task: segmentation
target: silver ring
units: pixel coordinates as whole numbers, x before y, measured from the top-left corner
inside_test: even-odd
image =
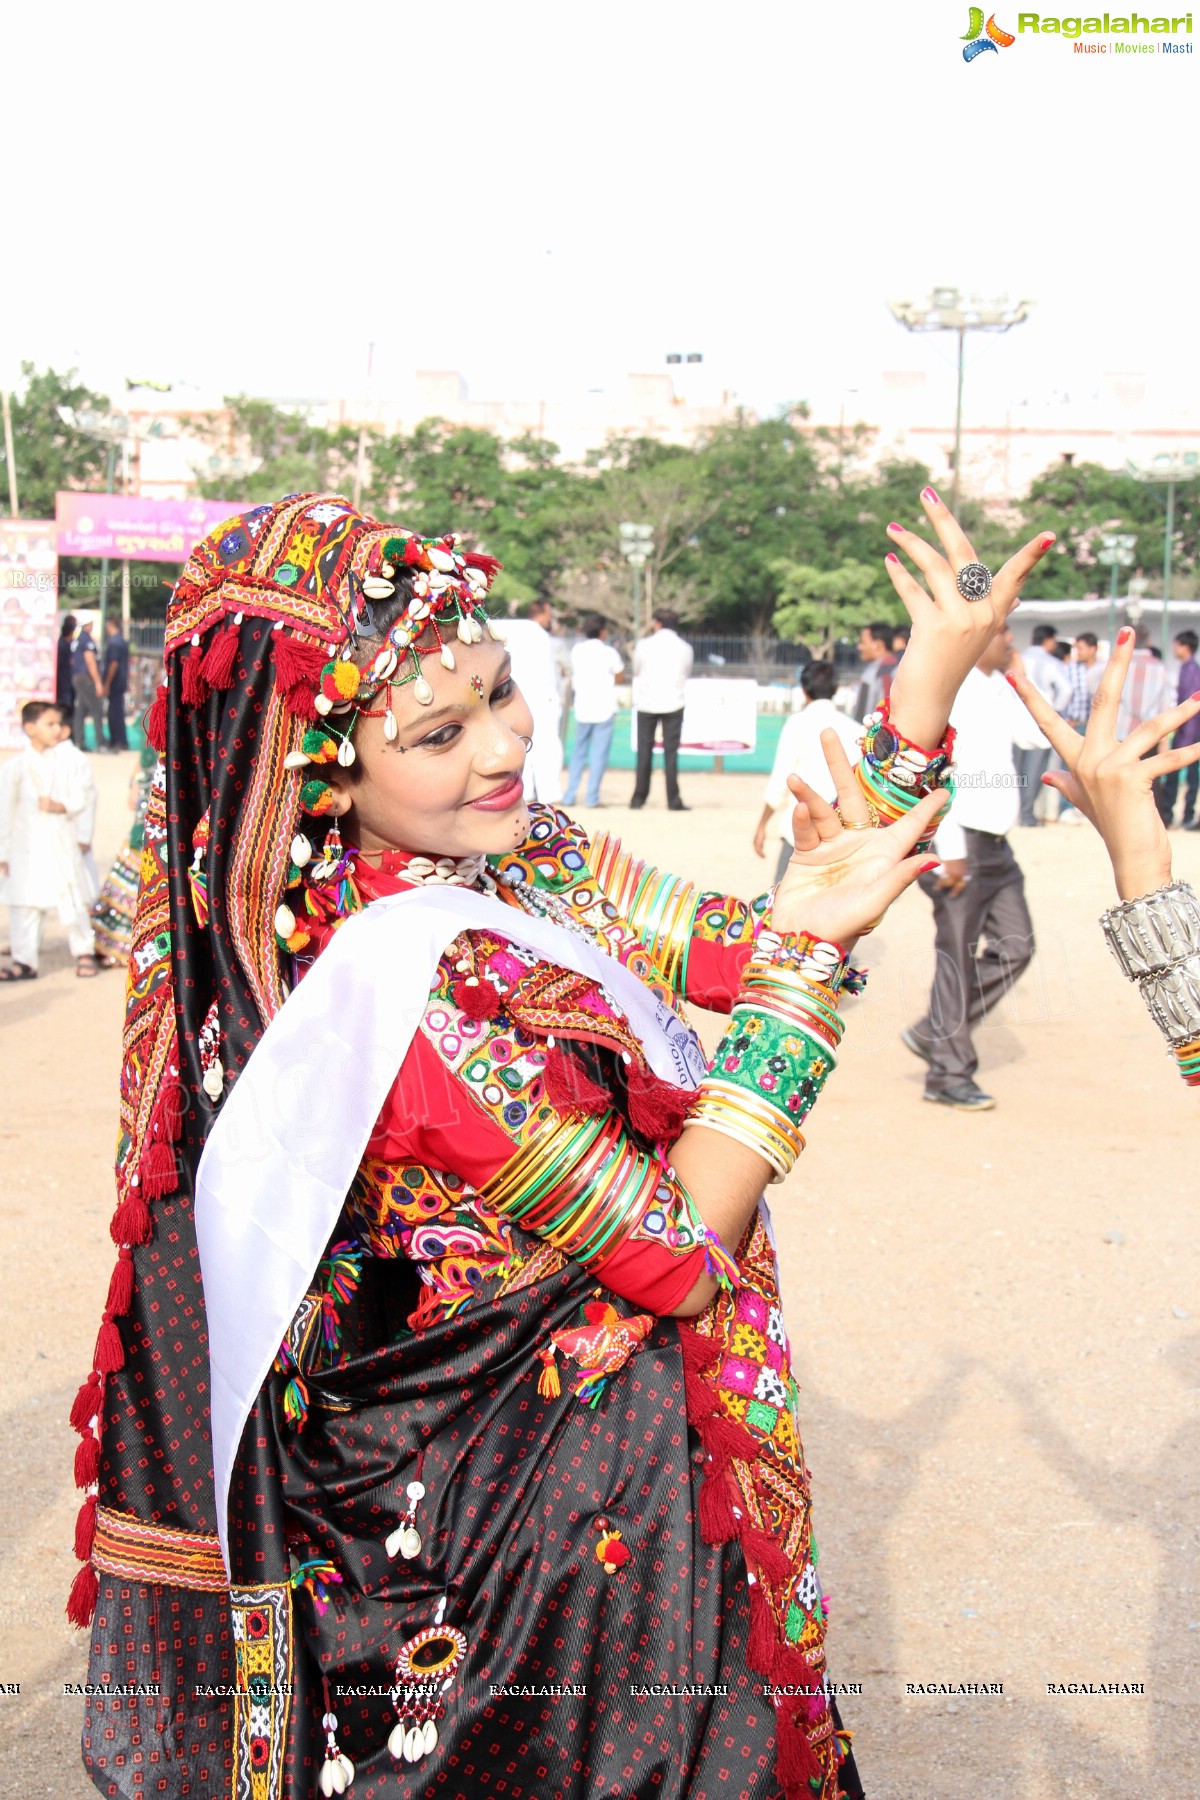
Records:
[[[957,590],[966,601],[971,602],[983,599],[990,593],[993,580],[992,572],[987,566],[977,561],[972,561],[958,570],[956,578]]]
[[[517,733],[519,741],[523,743],[527,753],[531,751],[533,741],[532,736],[527,736]]]

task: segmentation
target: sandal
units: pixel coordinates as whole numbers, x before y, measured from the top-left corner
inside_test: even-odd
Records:
[[[98,972],[97,966],[93,955],[89,953],[76,959],[76,977],[86,979],[95,978]]]
[[[19,962],[14,962],[11,968],[0,969],[0,982],[23,981],[37,979],[37,971]]]

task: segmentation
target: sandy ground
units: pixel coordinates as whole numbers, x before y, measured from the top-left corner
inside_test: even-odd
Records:
[[[872,1800],[1113,1800],[1194,1790],[1200,1763],[1196,1486],[1200,1349],[1194,1187],[1185,1162],[1197,1115],[1139,1002],[1112,964],[1095,920],[1110,896],[1106,861],[1091,831],[1064,827],[1014,833],[1040,941],[1036,964],[979,1034],[982,1083],[998,1097],[994,1112],[966,1117],[922,1104],[922,1068],[897,1041],[898,1030],[922,1010],[931,961],[930,907],[914,892],[864,949],[873,972],[795,1174],[771,1196],[784,1268],[827,1591],[832,1594],[831,1673],[862,1690],[842,1703]],[[0,1699],[0,1793],[82,1800],[92,1791],[77,1762],[80,1703],[60,1690],[84,1675],[86,1643],[62,1617],[73,1564],[70,1400],[87,1367],[113,1257],[107,1234],[123,982],[114,974],[77,982],[58,926],[50,928],[40,982],[0,991],[0,1138],[3,1144],[0,1370],[4,1415],[0,1681],[21,1687]],[[749,842],[762,782],[737,775],[688,777],[689,814],[667,813],[659,786],[644,812],[625,810],[631,777],[609,775],[604,812],[580,815],[666,868],[747,895],[766,884]],[[128,825],[123,795],[132,758],[96,759],[102,796],[97,848],[102,868]],[[1048,1683],[1143,1683],[1138,1695],[1050,1694]],[[912,1694],[908,1684],[1003,1683],[1003,1695]],[[1200,838],[1177,834],[1177,873],[1200,883]]]

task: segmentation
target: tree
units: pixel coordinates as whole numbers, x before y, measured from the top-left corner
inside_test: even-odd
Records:
[[[1039,566],[1030,588],[1041,599],[1106,593],[1111,575],[1099,541],[1106,533],[1127,533],[1136,537],[1135,566],[1152,580],[1162,568],[1165,515],[1164,489],[1142,482],[1123,471],[1113,471],[1093,463],[1068,464],[1059,461],[1034,480],[1021,510],[1027,535],[1043,530],[1054,530],[1059,542]],[[1173,562],[1181,580],[1193,580],[1200,548],[1200,500],[1194,483],[1183,483],[1176,488]]]
[[[314,424],[306,414],[280,408],[268,401],[240,395],[225,398],[225,413],[208,415],[196,425],[197,434],[217,450],[208,470],[196,470],[198,492],[205,498],[225,499],[236,486],[238,499],[247,503],[273,502],[290,493],[352,491],[358,452],[359,430],[348,425],[329,427]]]
[[[75,368],[60,373],[50,367],[39,373],[32,362],[21,362],[24,389],[12,398],[11,409],[19,505],[22,517],[52,519],[55,515],[55,496],[58,490],[103,490],[106,483],[107,445],[86,435],[62,419],[59,408],[72,412],[109,412],[110,399],[78,382]],[[0,434],[0,501],[7,509],[9,489],[6,446]]]
[[[905,609],[879,565],[848,560],[832,569],[780,560],[774,571],[780,599],[771,622],[779,636],[786,641],[821,638],[826,646],[860,626],[882,618],[900,624],[906,617]]]

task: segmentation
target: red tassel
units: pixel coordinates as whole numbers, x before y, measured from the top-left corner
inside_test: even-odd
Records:
[[[451,995],[456,1005],[472,1020],[492,1019],[499,1010],[500,1000],[495,986],[488,980],[477,980],[474,985],[470,985],[464,976],[452,988]]]
[[[612,1104],[610,1095],[590,1077],[580,1058],[556,1040],[546,1059],[543,1071],[545,1097],[556,1110],[596,1116],[609,1112]]]
[[[813,1790],[809,1786],[810,1780],[822,1780],[822,1770],[805,1732],[796,1726],[784,1708],[776,1710],[776,1729],[777,1741],[776,1774],[788,1800],[811,1800]]]
[[[780,1643],[777,1647],[771,1669],[771,1681],[778,1686],[805,1689],[820,1698],[823,1707],[825,1702],[820,1690],[819,1679],[802,1652],[788,1644]],[[789,1701],[798,1704],[795,1696],[787,1696]]]
[[[318,716],[315,705],[315,692],[302,685],[298,685],[285,694],[285,703],[289,711],[307,722],[316,721]]]
[[[93,1620],[98,1594],[98,1579],[95,1571],[89,1563],[79,1570],[72,1585],[66,1608],[67,1618],[72,1625],[81,1628],[87,1628]]]
[[[791,1582],[792,1570],[789,1559],[777,1541],[764,1532],[748,1525],[741,1534],[742,1547],[747,1559],[755,1565],[756,1572],[762,1577],[777,1585]]]
[[[179,1082],[170,1082],[164,1086],[161,1092],[159,1102],[163,1130],[171,1141],[176,1141],[180,1135],[185,1114],[185,1091]]]
[[[100,1375],[93,1371],[82,1384],[76,1396],[69,1413],[69,1422],[73,1429],[81,1433],[87,1430],[99,1409],[102,1391],[102,1381]]]
[[[105,1310],[115,1317],[125,1315],[129,1312],[134,1288],[134,1273],[131,1253],[123,1249],[111,1276]]]
[[[119,1330],[115,1323],[106,1314],[99,1329],[94,1359],[96,1369],[103,1374],[114,1373],[124,1366],[124,1352]]]
[[[740,1460],[752,1462],[757,1459],[758,1447],[755,1441],[743,1427],[720,1414],[713,1417],[703,1428],[702,1436],[705,1447],[711,1455],[725,1459],[735,1457]]]
[[[130,1188],[125,1197],[119,1204],[110,1223],[110,1234],[115,1244],[141,1244],[149,1242],[153,1233],[151,1217],[140,1188]]]
[[[156,696],[145,716],[143,726],[147,740],[160,754],[165,752],[167,739],[167,713],[168,691],[166,685],[159,685]]]
[[[288,696],[296,688],[308,688],[309,707],[315,695],[320,674],[330,657],[315,644],[302,643],[298,637],[289,637],[281,631],[272,635],[275,666],[275,686]]]
[[[737,1536],[737,1521],[734,1515],[726,1475],[727,1464],[722,1462],[709,1465],[700,1489],[699,1500],[699,1518],[702,1540],[711,1545],[717,1545],[731,1540]]]
[[[161,1139],[151,1145],[139,1164],[139,1173],[142,1191],[150,1198],[159,1198],[175,1190],[178,1178],[175,1154],[169,1144]]]
[[[685,1368],[684,1377],[688,1422],[703,1433],[704,1424],[719,1410],[718,1403],[711,1389]]]
[[[761,1583],[756,1583],[749,1588],[750,1610],[750,1625],[746,1653],[747,1667],[764,1675],[770,1674],[778,1645],[778,1633]]]
[[[232,686],[239,643],[239,631],[237,626],[231,623],[228,627],[214,634],[201,670],[202,676],[212,689],[224,690]]]
[[[95,1534],[96,1496],[92,1495],[85,1499],[78,1514],[75,1529],[74,1548],[77,1559],[84,1562],[90,1558]]]
[[[76,1486],[80,1488],[87,1488],[99,1479],[100,1450],[99,1441],[91,1431],[81,1439],[76,1451],[74,1463],[74,1475]]]
[[[681,1089],[659,1078],[651,1071],[634,1062],[627,1070],[629,1117],[635,1129],[644,1137],[653,1142],[673,1142],[679,1135],[696,1096],[693,1091]]]
[[[209,689],[202,672],[202,664],[204,660],[204,652],[202,644],[194,644],[183,663],[182,701],[185,706],[202,706],[208,698]]]
[[[482,570],[488,577],[490,581],[502,566],[498,559],[490,554],[471,551],[464,554],[463,559],[465,566]]]
[[[719,1346],[710,1338],[701,1336],[693,1327],[680,1323],[678,1333],[685,1370],[700,1378],[717,1360]]]

